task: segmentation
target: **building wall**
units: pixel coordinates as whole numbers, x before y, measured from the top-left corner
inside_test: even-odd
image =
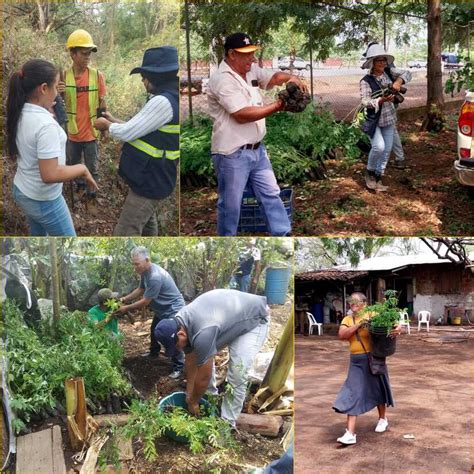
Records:
[[[472,319],[474,316],[474,274],[469,270],[459,268],[449,265],[428,265],[415,268],[413,275],[415,279],[415,285],[416,291],[414,301],[414,312],[416,316],[420,310],[429,310],[432,315],[432,321],[434,322],[440,317],[445,317],[445,306],[456,306],[459,308],[455,315],[463,316],[465,310],[468,311],[468,316]]]

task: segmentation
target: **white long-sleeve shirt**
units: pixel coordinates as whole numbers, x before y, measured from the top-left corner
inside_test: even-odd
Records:
[[[116,123],[111,124],[109,128],[110,136],[124,142],[129,142],[144,136],[160,128],[171,121],[173,117],[173,111],[170,101],[164,96],[158,95],[152,97],[137,114],[128,121],[122,124]]]

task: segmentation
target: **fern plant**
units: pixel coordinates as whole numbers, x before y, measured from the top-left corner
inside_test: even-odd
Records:
[[[169,407],[164,411],[159,411],[157,399],[151,399],[147,401],[133,400],[129,410],[130,414],[129,420],[121,432],[125,438],[139,438],[143,444],[145,458],[149,461],[154,461],[158,456],[155,442],[168,431],[172,431],[177,435],[187,439],[192,453],[201,453],[208,447],[218,451],[236,447],[231,434],[231,428],[228,423],[208,412],[199,417],[192,416],[183,407]]]

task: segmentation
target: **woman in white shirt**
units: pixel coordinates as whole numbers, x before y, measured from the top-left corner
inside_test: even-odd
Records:
[[[83,176],[91,191],[97,190],[97,185],[86,167],[81,164],[66,167],[66,143],[67,137],[64,131],[54,119],[50,112],[57,94],[56,88],[59,80],[59,73],[54,65],[44,60],[34,59],[24,64],[20,71],[14,73],[10,79],[7,101],[7,152],[10,157],[17,158],[17,171],[14,178],[13,191],[13,198],[26,215],[30,226],[30,234],[34,236],[76,236],[69,210],[62,194],[62,183]]]

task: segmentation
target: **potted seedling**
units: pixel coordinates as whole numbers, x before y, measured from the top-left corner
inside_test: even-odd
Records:
[[[391,331],[399,324],[401,310],[398,306],[397,292],[394,290],[386,290],[383,301],[367,307],[366,310],[367,313],[376,313],[369,321],[368,327],[371,340],[372,354],[376,357],[386,357],[395,353],[396,349],[396,338],[390,335]]]

